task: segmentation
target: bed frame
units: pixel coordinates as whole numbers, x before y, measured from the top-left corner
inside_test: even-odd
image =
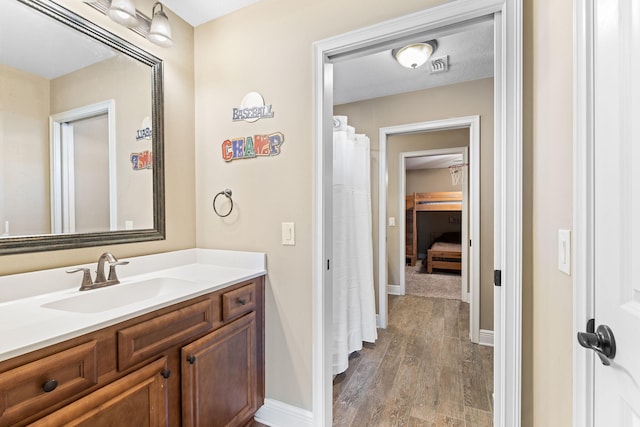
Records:
[[[427,273],[432,273],[434,269],[438,269],[456,271],[460,273],[462,265],[461,262],[461,251],[449,251],[428,249],[427,254]]]
[[[405,251],[407,263],[412,266],[415,266],[417,259],[417,212],[426,211],[462,211],[462,192],[426,192],[424,193],[413,193],[413,195],[406,196],[406,216]],[[456,270],[453,268],[442,267],[443,263],[439,266],[433,266],[433,268],[443,268]],[[461,253],[459,254],[457,264],[461,265],[460,261]],[[449,267],[453,267],[450,261],[442,261],[449,262]],[[428,271],[431,271],[427,265]],[[459,266],[457,270],[462,269]],[[437,259],[441,257],[433,257]],[[429,253],[427,257],[429,260]]]

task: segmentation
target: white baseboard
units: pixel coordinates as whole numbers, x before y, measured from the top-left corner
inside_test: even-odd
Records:
[[[481,345],[494,347],[494,331],[480,329],[479,334],[479,344]]]
[[[467,293],[461,293],[462,298],[462,302],[469,303],[470,303],[470,293],[466,292]]]
[[[401,289],[400,285],[396,285],[388,284],[387,286],[387,290],[388,294],[395,295],[403,295],[405,294],[401,293]]]
[[[313,427],[313,415],[311,411],[306,410],[272,399],[266,398],[264,404],[256,413],[254,419],[259,422],[268,426],[277,427],[287,427],[291,426],[302,427]]]

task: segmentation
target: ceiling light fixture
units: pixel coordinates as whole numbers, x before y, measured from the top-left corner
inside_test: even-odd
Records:
[[[415,69],[426,63],[428,59],[437,47],[437,43],[435,39],[427,42],[417,43],[413,43],[404,47],[392,50],[392,55],[399,64],[407,68]]]
[[[156,44],[163,47],[170,47],[173,43],[169,21],[167,15],[164,13],[162,4],[160,2],[156,2],[153,7],[152,12],[152,18],[147,39]],[[159,6],[158,10],[155,9]]]
[[[118,23],[127,27],[134,27],[138,24],[138,20],[136,14],[136,9],[134,4],[132,0],[112,0],[110,6],[108,10],[108,16],[114,21]]]

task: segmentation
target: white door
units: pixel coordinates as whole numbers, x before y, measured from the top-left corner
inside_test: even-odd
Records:
[[[594,203],[594,303],[595,325],[607,325],[615,336],[616,352],[608,367],[596,356],[594,366],[594,427],[625,426],[640,427],[640,2],[636,0],[595,0],[593,25],[594,67],[594,129],[593,173]],[[599,339],[601,349],[603,337],[591,337]]]

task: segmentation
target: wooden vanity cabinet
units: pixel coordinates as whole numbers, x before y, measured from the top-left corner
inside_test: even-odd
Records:
[[[25,425],[56,426],[68,424],[92,426],[245,426],[264,402],[264,277],[259,277],[60,343],[0,363],[0,427]]]

